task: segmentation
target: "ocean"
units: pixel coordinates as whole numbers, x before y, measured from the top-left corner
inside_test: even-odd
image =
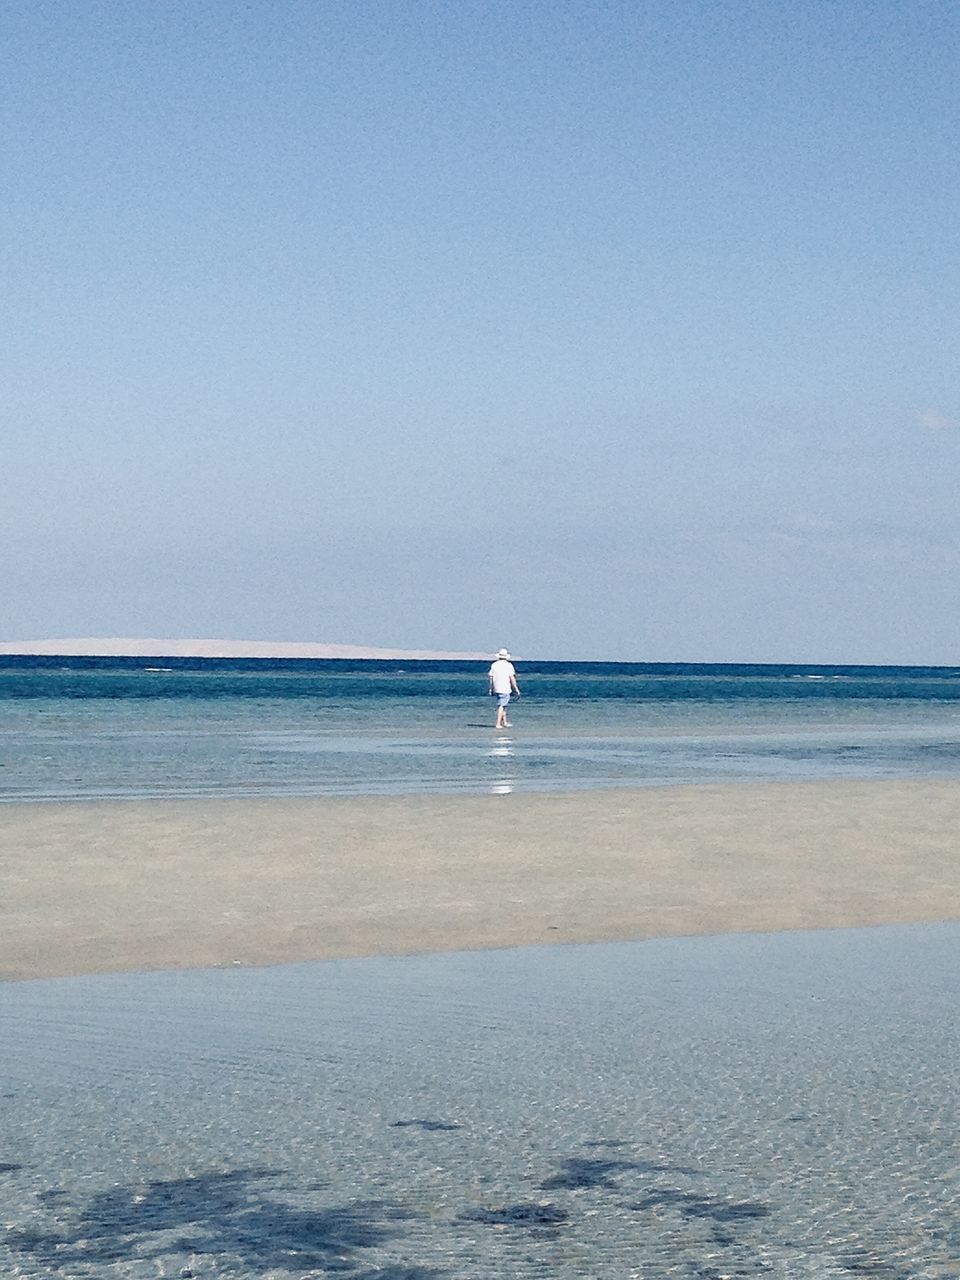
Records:
[[[176,796],[426,794],[569,790],[727,781],[960,777],[960,668],[516,662],[523,696],[511,706],[512,729],[495,734],[484,663],[411,661],[23,658],[0,658],[0,799],[7,801]]]

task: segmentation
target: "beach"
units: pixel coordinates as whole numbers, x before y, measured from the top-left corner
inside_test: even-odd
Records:
[[[960,919],[960,871],[956,859],[960,782],[871,780],[716,785],[512,795],[213,798],[6,804],[0,810],[0,977],[7,980],[128,971],[271,965],[322,959],[695,935],[850,927]]]
[[[415,1280],[605,1276],[956,1276],[956,1110],[960,1049],[956,1020],[960,893],[955,851],[960,781],[879,778],[509,793],[86,799],[0,804],[0,1071],[8,1104],[0,1112],[0,1271],[25,1280],[234,1275],[242,1279],[330,1274]]]

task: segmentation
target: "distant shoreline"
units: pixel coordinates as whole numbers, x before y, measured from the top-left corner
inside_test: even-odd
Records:
[[[0,642],[0,655],[22,657],[200,658],[405,660],[488,660],[491,654],[484,652],[462,652],[391,648],[351,645],[263,641],[242,641],[194,639],[69,638],[60,639]]]
[[[399,662],[490,662],[494,651],[453,651],[299,642],[194,639],[88,638],[0,641],[0,659],[106,659],[155,661],[160,659],[197,660]],[[789,674],[824,679],[884,672],[925,673],[934,676],[960,677],[960,664],[798,661],[637,658],[545,658],[515,653],[514,660],[532,666],[621,667],[700,674]]]

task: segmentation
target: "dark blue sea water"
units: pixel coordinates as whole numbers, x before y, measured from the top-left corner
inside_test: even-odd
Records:
[[[7,800],[178,795],[343,794],[541,791],[729,780],[960,776],[960,668],[861,667],[517,662],[523,697],[511,707],[512,729],[496,734],[484,663],[379,661],[0,658],[0,798]]]

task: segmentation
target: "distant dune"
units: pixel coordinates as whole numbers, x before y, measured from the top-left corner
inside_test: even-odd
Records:
[[[394,649],[332,644],[192,639],[92,638],[70,638],[0,642],[0,654],[26,656],[76,656],[156,658],[165,657],[210,658],[285,658],[421,660],[487,660],[491,655],[485,652],[456,652]]]

